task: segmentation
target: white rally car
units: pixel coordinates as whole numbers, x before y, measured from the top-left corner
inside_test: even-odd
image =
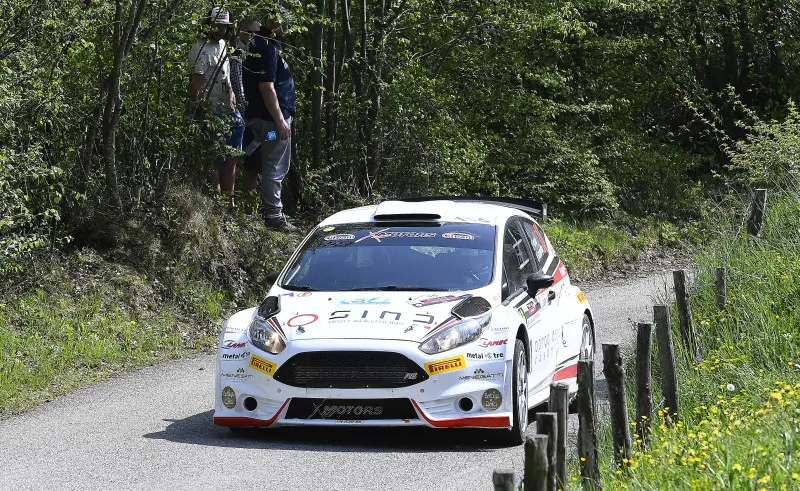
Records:
[[[578,359],[592,359],[595,345],[592,311],[584,294],[570,283],[568,272],[534,217],[543,219],[547,208],[537,203],[514,199],[434,198],[426,200],[394,201],[339,212],[320,223],[299,246],[259,307],[237,312],[225,324],[220,337],[216,373],[214,424],[235,428],[301,425],[428,426],[438,428],[471,427],[496,429],[496,436],[510,444],[521,444],[530,409],[548,399],[550,382],[563,381],[575,392]]]

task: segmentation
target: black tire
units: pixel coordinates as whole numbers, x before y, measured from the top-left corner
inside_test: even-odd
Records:
[[[578,357],[579,361],[584,360],[594,360],[596,350],[596,346],[593,327],[590,319],[588,315],[584,314],[582,322],[582,339]],[[577,393],[570,398],[568,411],[571,413],[577,413]]]
[[[495,436],[497,442],[502,445],[509,446],[516,446],[524,443],[525,433],[528,423],[528,414],[529,410],[527,397],[528,383],[528,377],[527,362],[525,350],[525,345],[522,340],[516,339],[514,352],[512,393],[514,397],[513,408],[513,427],[509,430],[498,430]]]

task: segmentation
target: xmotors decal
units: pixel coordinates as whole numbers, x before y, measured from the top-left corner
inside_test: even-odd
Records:
[[[429,295],[415,299],[410,302],[412,306],[420,308],[445,303],[453,302],[464,299],[471,296],[468,294],[463,294],[461,295],[456,295],[434,296]]]
[[[476,238],[472,234],[459,232],[452,232],[448,233],[444,233],[440,236],[445,239],[471,240],[473,240]]]
[[[365,236],[355,240],[355,244],[367,239],[373,239],[380,243],[381,239],[394,238],[431,238],[436,237],[437,233],[427,232],[388,232],[389,228],[385,228],[376,232],[370,232]]]
[[[246,342],[240,342],[232,340],[227,340],[229,341],[223,341],[222,349],[235,349],[242,348],[246,346]]]
[[[333,235],[329,235],[324,237],[325,242],[326,241],[335,241],[354,240],[355,236],[351,234],[335,234]]]
[[[303,327],[317,321],[319,317],[315,314],[298,314],[288,320],[286,324],[290,327]]]
[[[272,376],[274,373],[276,366],[275,364],[269,361],[255,355],[252,355],[249,365],[252,368],[267,375]]]
[[[349,299],[341,300],[338,304],[345,305],[384,305],[392,303],[389,298],[374,297],[372,298],[367,298]]]
[[[585,295],[582,291],[579,291],[576,295],[577,298],[580,304],[584,304],[587,303],[587,299]]]
[[[496,340],[489,340],[485,338],[480,338],[479,346],[482,348],[502,346],[507,345],[508,339]]]
[[[466,367],[465,357],[462,354],[457,356],[427,363],[425,365],[425,369],[428,374],[433,375],[462,369]]]

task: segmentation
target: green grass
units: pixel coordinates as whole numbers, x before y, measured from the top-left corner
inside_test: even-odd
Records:
[[[697,260],[697,285],[692,294],[693,317],[702,356],[701,363],[680,362],[679,381],[682,420],[673,427],[660,411],[655,416],[652,447],[639,449],[624,470],[616,469],[611,458],[612,447],[606,442],[600,451],[603,462],[603,484],[606,489],[737,489],[800,490],[800,305],[800,193],[788,191],[770,196],[764,230],[755,240],[739,232],[743,210],[725,214],[730,218],[720,220],[715,241],[701,252]],[[716,308],[714,287],[715,271],[720,265],[728,268],[728,302],[724,311]],[[680,340],[673,308],[673,324],[676,343]],[[686,360],[682,347],[677,345],[678,358]],[[653,394],[661,394],[657,382]],[[657,360],[654,379],[658,380]],[[630,363],[628,373],[634,373]],[[628,403],[632,414],[633,402]]]

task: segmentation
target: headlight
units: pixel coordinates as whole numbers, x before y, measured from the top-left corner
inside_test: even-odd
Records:
[[[257,347],[271,354],[279,354],[285,349],[286,343],[279,333],[269,324],[267,320],[257,316],[252,322],[249,328],[249,337],[252,344]]]
[[[467,319],[441,331],[419,345],[419,349],[427,354],[434,354],[444,352],[471,342],[478,339],[490,322],[491,318],[491,313],[487,313],[479,317]]]

